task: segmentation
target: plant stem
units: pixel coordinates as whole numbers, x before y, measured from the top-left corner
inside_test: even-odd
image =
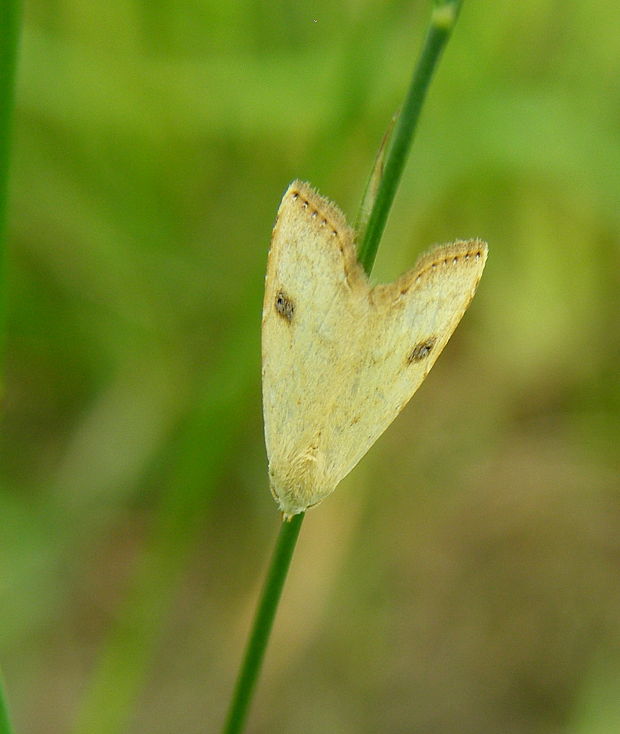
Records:
[[[7,209],[11,128],[13,110],[16,61],[18,44],[20,11],[18,0],[3,0],[2,18],[0,22],[0,400],[4,393],[4,379],[3,374],[6,315],[6,288],[5,265]]]
[[[3,10],[0,25],[0,402],[3,402],[4,390],[4,374],[3,376],[6,315],[6,288],[5,267],[6,233],[11,127],[14,99],[15,73],[19,31],[19,6],[17,0],[3,0]],[[5,697],[2,676],[0,672],[0,734],[13,734]]]
[[[368,219],[358,257],[366,272],[371,272],[378,246],[413,137],[414,132],[434,70],[456,20],[462,0],[435,0],[433,11],[423,50],[415,69],[408,93],[394,133],[394,137],[385,157],[385,166]],[[302,512],[282,525],[248,642],[226,722],[221,734],[239,734],[242,730],[246,719],[284,583],[304,516]],[[369,203],[366,195],[363,204]]]
[[[462,0],[436,0],[421,55],[416,65],[407,95],[398,119],[391,144],[385,157],[383,174],[377,190],[376,197],[358,251],[358,258],[367,273],[372,270],[378,247],[414,135],[428,88],[442,52],[450,36],[455,23]]]
[[[244,659],[240,671],[223,734],[237,734],[242,731],[247,715],[252,696],[258,677],[280,597],[304,516],[304,512],[293,516],[291,520],[282,523],[261,598],[247,645]]]
[[[0,734],[13,734],[13,729],[12,729],[8,713],[8,709],[4,694],[4,689],[2,677],[0,673]]]

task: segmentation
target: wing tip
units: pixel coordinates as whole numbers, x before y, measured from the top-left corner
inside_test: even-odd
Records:
[[[318,217],[335,232],[337,236],[353,243],[355,239],[355,233],[353,229],[348,223],[344,214],[336,204],[326,197],[322,195],[309,183],[296,179],[288,187],[282,199],[281,209],[292,200],[300,202],[307,211],[309,216]]]

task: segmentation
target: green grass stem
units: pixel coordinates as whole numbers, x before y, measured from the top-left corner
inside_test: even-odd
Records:
[[[4,393],[4,354],[6,323],[6,250],[7,204],[9,185],[9,173],[12,121],[14,102],[15,77],[19,30],[20,9],[18,0],[3,0],[0,24],[0,376],[0,399]]]
[[[6,241],[9,180],[9,170],[12,120],[14,103],[15,76],[19,31],[20,8],[17,0],[4,0],[2,16],[0,23],[0,402],[4,398],[4,351],[6,336]],[[12,729],[8,713],[2,677],[0,673],[0,734],[12,734]]]
[[[450,36],[458,15],[462,0],[436,0],[434,6],[421,55],[416,65],[406,98],[397,121],[393,136],[383,162],[383,172],[379,182],[370,215],[363,231],[360,235],[358,258],[367,273],[371,271],[394,197],[397,189],[429,86],[441,55]]]
[[[305,515],[301,513],[293,516],[291,520],[282,522],[261,598],[258,606],[230,707],[227,720],[222,734],[237,734],[243,730],[271,631],[282,590],[302,523]]]
[[[4,686],[1,673],[0,674],[0,734],[13,734],[13,730],[10,722],[7,703],[4,693]]]

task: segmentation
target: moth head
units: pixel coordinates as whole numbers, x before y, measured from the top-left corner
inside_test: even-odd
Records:
[[[269,467],[270,489],[284,516],[288,517],[302,512],[322,501],[335,488],[326,486],[325,463],[324,456],[314,441],[302,451],[278,463],[271,462]]]

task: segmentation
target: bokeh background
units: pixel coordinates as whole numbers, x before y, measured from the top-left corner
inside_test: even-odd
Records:
[[[402,100],[421,42],[431,3],[420,0],[319,0],[305,4],[279,0],[26,0],[19,72],[10,219],[9,314],[6,415],[1,438],[0,537],[0,657],[19,734],[121,734],[219,731],[279,520],[267,487],[260,400],[260,314],[267,247],[279,199],[291,178],[304,177],[339,204],[353,221],[379,141]],[[306,517],[251,716],[248,733],[597,734],[620,731],[620,295],[620,5],[601,1],[513,0],[467,1],[434,82],[373,275],[377,281],[393,279],[432,243],[479,235],[490,242],[489,263],[472,307],[418,395],[335,494]]]

